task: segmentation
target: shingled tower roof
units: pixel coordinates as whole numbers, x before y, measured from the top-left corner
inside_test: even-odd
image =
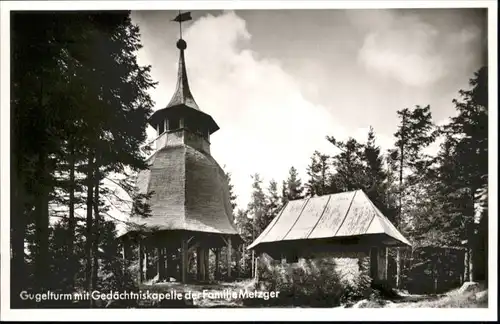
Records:
[[[201,111],[193,96],[189,85],[184,53],[187,47],[187,42],[180,38],[177,43],[177,48],[180,50],[178,66],[177,83],[175,91],[171,99],[165,108],[155,111],[148,122],[155,128],[166,118],[171,117],[185,116],[188,115],[204,124],[207,128],[209,134],[211,134],[220,128],[211,116]]]
[[[156,152],[148,161],[150,168],[139,173],[137,181],[137,186],[140,193],[154,192],[149,202],[152,210],[152,216],[148,218],[134,219],[134,222],[152,230],[181,230],[223,234],[238,234],[233,224],[233,216],[226,176],[214,158],[190,146],[182,144],[178,145],[165,147]]]
[[[177,42],[177,46],[180,50],[180,55],[179,59],[178,68],[177,84],[175,92],[166,108],[170,108],[175,106],[184,105],[188,107],[193,109],[200,110],[190,90],[186,68],[184,52],[187,46],[186,42],[181,39]]]

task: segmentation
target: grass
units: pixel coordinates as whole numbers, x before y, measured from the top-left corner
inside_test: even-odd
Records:
[[[458,290],[454,290],[441,297],[435,298],[437,299],[419,301],[415,302],[407,302],[388,304],[390,305],[385,307],[404,308],[488,308],[488,299],[487,295],[482,298],[478,299],[476,297],[476,293],[472,292],[463,294],[458,293]]]

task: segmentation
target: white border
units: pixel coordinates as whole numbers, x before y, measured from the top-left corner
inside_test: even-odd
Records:
[[[1,320],[33,320],[40,321],[63,320],[80,320],[84,321],[101,320],[141,321],[148,320],[174,320],[183,321],[200,320],[211,321],[234,320],[325,321],[399,320],[414,321],[437,320],[484,321],[497,320],[497,210],[497,173],[498,167],[497,146],[498,108],[497,89],[497,4],[495,0],[483,1],[350,1],[187,1],[0,1],[1,14],[0,18],[1,46],[0,104],[1,174],[1,217],[0,222],[1,234],[1,293],[0,298]],[[364,8],[368,9],[383,8],[471,8],[474,7],[488,7],[489,69],[489,123],[489,188],[490,202],[489,233],[490,237],[489,252],[489,309],[414,309],[320,309],[294,308],[272,309],[268,308],[250,309],[106,309],[57,309],[9,310],[10,284],[9,280],[10,254],[10,208],[10,157],[9,153],[10,141],[10,88],[10,59],[9,14],[10,10],[84,10],[99,9],[153,10],[202,9],[303,9]]]

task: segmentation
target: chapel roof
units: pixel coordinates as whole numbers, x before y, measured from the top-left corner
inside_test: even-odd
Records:
[[[248,248],[252,249],[260,245],[269,245],[273,243],[287,241],[323,239],[357,237],[371,235],[380,235],[386,238],[385,245],[400,246],[406,245],[411,246],[411,244],[379,210],[362,190],[353,191],[289,201],[281,211]]]

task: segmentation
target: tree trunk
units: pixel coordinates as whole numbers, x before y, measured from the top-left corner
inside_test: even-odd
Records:
[[[86,211],[86,241],[85,246],[86,262],[85,271],[87,291],[92,293],[92,261],[93,223],[92,213],[93,211],[93,204],[94,172],[94,157],[91,152],[88,159],[87,179],[87,188]],[[92,299],[90,299],[90,306],[92,307],[94,303]]]
[[[253,249],[251,252],[251,271],[252,275],[254,274],[255,264],[255,254]]]
[[[259,276],[258,269],[258,265],[259,259],[257,256],[255,259],[255,263],[254,268],[255,266],[254,274],[255,282],[258,282]]]
[[[473,248],[469,248],[469,281],[472,282],[475,280],[474,271],[474,253]]]
[[[403,114],[402,121],[401,141],[400,150],[400,158],[399,181],[399,202],[397,227],[400,231],[402,222],[402,210],[403,188],[403,174],[405,150],[405,140],[406,114]],[[396,256],[396,288],[400,289],[401,285],[401,252],[399,246],[396,251],[397,255]]]
[[[469,278],[469,265],[470,267],[469,258],[469,251],[466,249],[464,252],[464,267],[463,282],[466,282]]]
[[[99,259],[99,232],[100,228],[99,205],[99,181],[98,170],[96,167],[95,172],[95,177],[94,200],[93,206],[94,212],[94,222],[92,227],[93,233],[93,253],[92,280],[92,287],[94,290],[98,289],[98,281]]]
[[[75,151],[72,143],[70,149],[69,164],[70,173],[69,178],[69,209],[68,230],[69,234],[68,243],[68,249],[69,253],[68,257],[69,265],[69,281],[68,283],[70,291],[74,291],[75,277],[77,269],[76,268],[77,259],[76,258],[74,249],[75,237],[75,226],[76,228],[75,219]]]
[[[438,278],[437,271],[437,266],[438,265],[434,264],[433,275],[433,288],[434,294],[437,294]]]
[[[49,200],[49,193],[48,182],[49,178],[47,173],[47,159],[45,154],[40,153],[37,169],[37,179],[39,187],[37,194],[35,212],[36,238],[35,271],[35,284],[41,292],[42,291],[46,290],[50,281],[48,277],[48,267],[49,263],[48,254],[49,218],[48,206]]]
[[[232,255],[232,241],[231,237],[228,237],[227,242],[228,242],[227,247],[227,256],[226,254],[227,260],[227,274],[228,280],[231,280],[232,276],[231,271]]]
[[[469,260],[469,281],[473,282],[475,280],[474,271],[475,255],[474,251],[477,247],[475,243],[476,241],[476,236],[475,213],[476,215],[475,204],[476,201],[475,196],[476,188],[472,187],[470,188],[471,208],[471,219],[469,227],[468,236],[468,240]]]
[[[483,252],[482,267],[484,267],[484,282],[487,289],[488,287],[488,240],[489,236],[488,231],[488,215],[487,210],[486,212],[483,216],[482,223],[482,227],[481,225],[483,235],[482,235],[481,239],[483,246]]]
[[[145,258],[145,254],[144,241],[142,237],[139,237],[138,242],[138,259],[139,263],[138,270],[139,270],[138,279],[139,283],[142,283],[145,279],[145,261],[144,263]]]
[[[436,274],[437,274],[435,282],[435,290],[437,294],[440,290],[440,283],[442,282],[443,278],[443,268],[444,268],[443,264],[443,260],[444,258],[442,256],[443,251],[441,249],[437,251],[436,264]]]
[[[17,172],[13,172],[11,187],[12,196],[11,199],[12,208],[11,213],[11,244],[12,252],[11,275],[11,302],[14,307],[17,305],[19,293],[23,288],[23,283],[25,280],[26,266],[24,256],[24,247],[26,231],[26,218],[24,204],[24,182],[20,180]]]
[[[401,288],[401,263],[400,248],[398,247],[396,251],[396,287],[397,289]]]
[[[144,252],[144,262],[143,260],[144,265],[143,276],[145,282],[148,278],[148,272],[150,260],[149,253],[148,245],[147,241],[142,241],[144,242],[143,246]],[[172,269],[172,273],[175,278],[175,273],[174,269]]]

